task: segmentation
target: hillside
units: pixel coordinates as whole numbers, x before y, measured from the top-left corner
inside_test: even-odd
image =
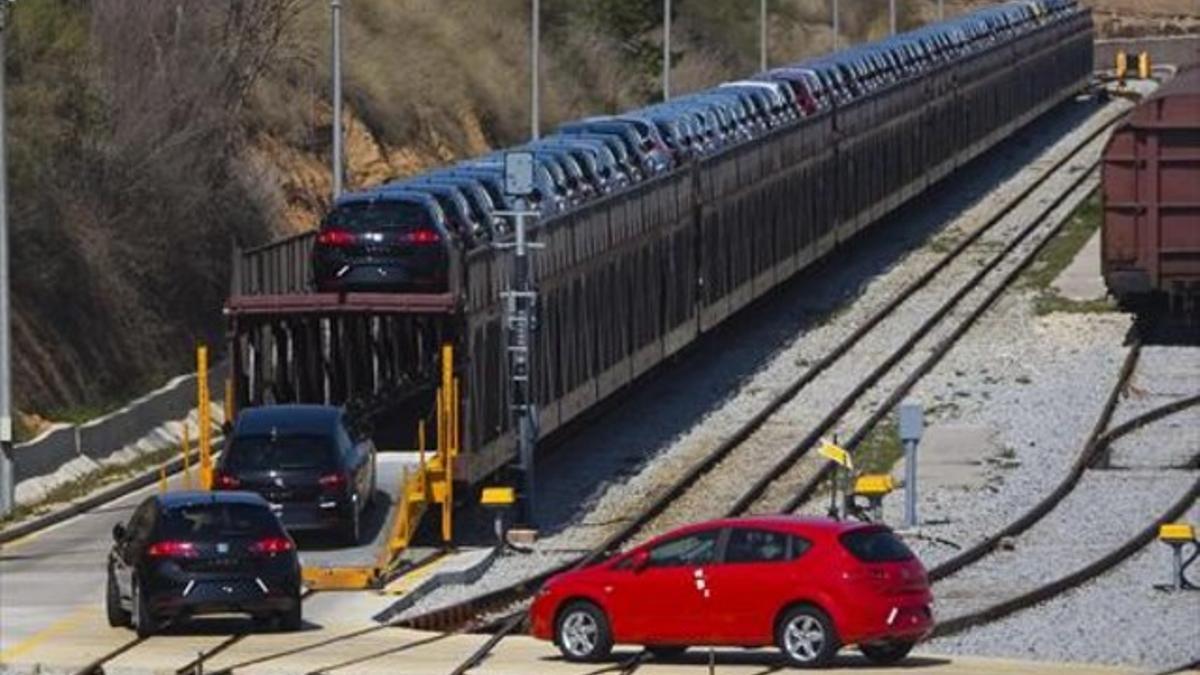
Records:
[[[41,420],[79,417],[106,408],[189,368],[193,343],[220,344],[230,247],[312,227],[329,199],[328,3],[299,0],[231,0],[227,2],[32,0],[15,5],[7,54],[13,280],[14,386],[26,431]],[[344,3],[349,186],[364,186],[520,141],[527,133],[528,0],[356,0]],[[546,129],[567,118],[633,107],[654,99],[658,92],[660,3],[656,0],[543,0],[543,118]],[[757,3],[676,0],[674,89],[691,91],[756,69]],[[830,49],[824,0],[772,0],[770,59],[779,64]],[[1193,0],[1098,0],[1103,25],[1114,29],[1195,25]],[[842,30],[855,42],[887,31],[886,3],[843,3]],[[902,28],[934,18],[934,2],[902,2]],[[951,14],[977,3],[947,2]]]

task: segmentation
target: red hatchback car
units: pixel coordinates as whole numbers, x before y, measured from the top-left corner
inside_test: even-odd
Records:
[[[691,645],[778,646],[791,664],[807,668],[828,664],[841,646],[855,644],[873,662],[892,663],[904,658],[915,643],[933,629],[932,598],[925,569],[904,543],[885,526],[836,520],[777,516],[719,520],[683,527],[597,565],[560,574],[545,582],[530,611],[534,636],[554,641],[569,661],[588,661],[606,658],[614,643],[641,644],[658,656],[676,655]]]

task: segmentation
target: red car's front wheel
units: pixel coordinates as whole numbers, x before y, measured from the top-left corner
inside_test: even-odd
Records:
[[[607,618],[600,608],[590,602],[578,601],[570,604],[559,613],[555,629],[555,641],[566,659],[570,661],[583,662],[595,661],[605,658],[612,650],[612,637]]]

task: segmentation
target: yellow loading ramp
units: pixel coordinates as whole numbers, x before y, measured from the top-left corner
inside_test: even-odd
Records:
[[[388,500],[386,511],[375,508],[377,520],[364,522],[364,531],[377,533],[372,542],[362,546],[333,550],[302,551],[302,579],[308,588],[318,590],[348,590],[380,587],[394,567],[399,554],[407,548],[428,506],[433,505],[441,507],[442,540],[447,543],[452,539],[453,463],[458,454],[460,437],[459,384],[453,373],[454,356],[452,345],[445,344],[441,353],[441,381],[436,397],[437,447],[430,453],[426,452],[424,423],[418,431],[418,450],[410,453],[380,453],[378,457],[379,485],[386,491]]]

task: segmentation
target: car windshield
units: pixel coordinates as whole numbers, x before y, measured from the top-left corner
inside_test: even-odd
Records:
[[[313,435],[274,435],[272,436],[242,436],[235,438],[228,452],[225,467],[232,471],[282,470],[327,469],[333,462],[333,455],[330,438]]]
[[[915,556],[908,547],[895,535],[891,531],[884,529],[864,529],[843,534],[840,538],[842,545],[859,560],[865,562],[890,562],[911,560]]]
[[[418,227],[432,227],[431,220],[424,206],[411,202],[388,200],[350,203],[338,206],[326,216],[325,227],[356,231],[370,231],[382,229],[404,229]]]
[[[224,537],[245,537],[279,533],[279,527],[276,518],[266,506],[238,503],[198,503],[165,510],[161,523],[161,534],[164,538],[190,540],[207,540]]]

